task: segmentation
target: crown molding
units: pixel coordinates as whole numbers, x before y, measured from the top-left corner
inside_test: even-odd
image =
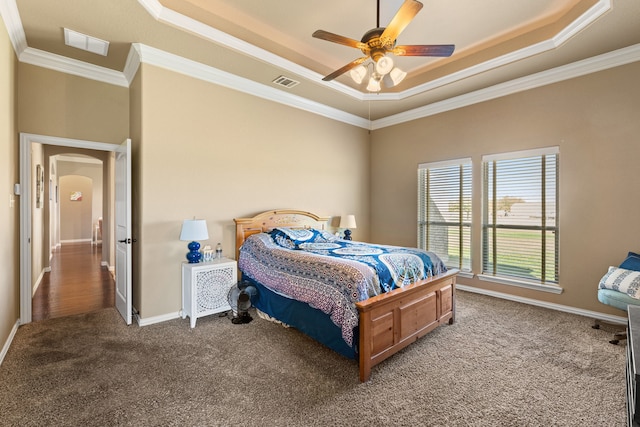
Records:
[[[140,52],[136,49],[133,43],[129,50],[129,51],[123,72],[123,74],[129,85],[132,83],[139,68],[141,64]]]
[[[243,78],[227,72],[154,48],[142,44],[134,43],[132,47],[139,57],[139,62],[152,65],[238,91],[295,108],[310,112],[332,119],[356,126],[368,129],[370,124],[369,120],[310,100],[248,79]]]
[[[582,15],[562,30],[552,39],[555,45],[559,46],[565,42],[592,23],[601,16],[608,12],[612,7],[611,0],[600,0]]]
[[[379,129],[426,117],[498,98],[547,85],[582,76],[635,62],[640,61],[640,43],[632,46],[545,71],[534,74],[459,96],[373,121],[371,125],[372,130]]]
[[[28,47],[24,31],[18,9],[15,0],[0,0],[0,16],[2,16],[7,31],[17,57]]]
[[[122,72],[107,68],[98,66],[81,61],[33,48],[28,47],[22,51],[18,57],[20,62],[26,63],[81,77],[90,79],[118,86],[128,87],[129,83]]]

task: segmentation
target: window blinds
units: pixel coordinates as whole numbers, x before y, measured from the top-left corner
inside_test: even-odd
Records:
[[[420,164],[418,170],[418,243],[420,248],[434,252],[443,260],[447,267],[457,268],[463,271],[471,271],[470,249],[471,245],[471,221],[472,215],[471,182],[472,170],[470,157],[451,161]]]
[[[558,283],[558,151],[557,146],[540,150],[536,150],[483,157],[483,273],[498,276],[507,276],[525,279],[541,283]]]

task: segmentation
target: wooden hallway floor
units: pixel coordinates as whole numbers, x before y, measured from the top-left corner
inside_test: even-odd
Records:
[[[51,272],[46,272],[32,300],[32,320],[36,321],[53,318],[85,313],[109,307],[115,306],[115,284],[112,276],[107,267],[101,266],[101,246],[95,246],[90,243],[75,243],[63,245],[55,251],[51,261]]]

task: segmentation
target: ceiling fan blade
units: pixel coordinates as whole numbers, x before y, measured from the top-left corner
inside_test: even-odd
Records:
[[[330,81],[361,64],[366,61],[370,57],[366,56],[357,59],[328,75],[321,80],[325,81]]]
[[[422,8],[423,4],[415,0],[406,0],[388,25],[380,37],[381,40],[384,46],[392,46],[399,35],[413,19]]]
[[[316,30],[312,35],[313,37],[324,40],[347,46],[356,48],[361,49],[367,48],[367,45],[359,41],[349,38],[332,33],[322,30]]]
[[[451,56],[455,48],[455,45],[452,44],[448,45],[411,45],[397,46],[390,51],[395,55],[400,56],[422,56],[445,57]]]

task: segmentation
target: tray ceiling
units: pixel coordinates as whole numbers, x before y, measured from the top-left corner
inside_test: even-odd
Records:
[[[248,91],[330,116],[344,115],[345,120],[367,127],[371,121],[383,122],[397,116],[409,117],[433,106],[468,98],[535,75],[540,75],[617,52],[626,54],[623,63],[640,59],[637,53],[640,40],[640,3],[635,0],[539,0],[533,1],[477,0],[422,0],[424,7],[397,39],[400,44],[456,44],[456,50],[450,58],[394,57],[395,62],[409,74],[399,86],[376,93],[367,93],[364,85],[357,85],[346,74],[331,82],[323,82],[322,77],[362,55],[359,50],[310,37],[315,30],[320,29],[359,40],[366,31],[376,27],[376,1],[368,0],[308,2],[293,0],[266,1],[262,0],[81,0],[1,0],[0,10],[21,61],[43,65],[62,62],[74,74],[97,78],[122,74],[125,82],[134,51],[142,62],[161,63],[170,68],[194,70],[226,85]],[[109,42],[107,55],[103,56],[65,45],[64,28]],[[380,0],[380,23],[385,26],[401,5],[403,0]],[[299,83],[288,89],[272,82],[281,76]]]

